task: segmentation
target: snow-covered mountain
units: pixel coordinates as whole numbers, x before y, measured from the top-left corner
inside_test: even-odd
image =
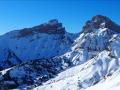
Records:
[[[73,35],[66,32],[64,27],[63,27],[61,23],[60,23],[56,20],[52,20],[47,23],[43,24],[31,28],[27,28],[20,30],[13,31],[6,34],[0,37],[0,57],[1,69],[4,68],[6,68],[12,65],[21,64],[19,63],[24,62],[26,61],[38,59],[45,58],[51,58],[57,56],[59,56],[70,50],[70,48],[73,42],[73,39],[71,39],[76,37],[72,37]]]
[[[22,89],[44,90],[86,90],[84,89],[93,90],[98,90],[104,85],[106,85],[106,88],[101,88],[106,90],[112,87],[118,90],[120,89],[119,82],[119,75],[120,63],[120,26],[112,21],[108,17],[100,15],[96,15],[90,20],[86,22],[81,33],[74,34],[66,32],[65,28],[62,25],[62,23],[60,23],[55,19],[43,24],[31,28],[27,28],[10,32],[4,35],[0,36],[0,65],[1,69],[0,82],[0,86],[2,90],[13,89],[17,89],[24,90]],[[117,83],[107,83],[111,81]]]

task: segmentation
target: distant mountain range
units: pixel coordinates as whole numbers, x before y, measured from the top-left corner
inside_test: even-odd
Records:
[[[92,19],[87,21],[83,27],[82,31],[78,33],[71,33],[67,32],[64,26],[59,21],[55,19],[51,20],[46,23],[30,28],[25,28],[21,30],[17,30],[9,32],[1,36],[0,37],[0,90],[9,90],[13,89],[17,90],[104,90],[120,90],[120,76],[119,78],[120,72],[120,26],[107,17],[100,15],[95,15]]]

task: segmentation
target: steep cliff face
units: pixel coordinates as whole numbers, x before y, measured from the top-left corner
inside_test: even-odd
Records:
[[[31,28],[25,28],[21,30],[20,31],[18,36],[16,37],[21,38],[27,36],[32,35],[36,33],[40,33],[53,34],[65,34],[65,29],[62,25],[62,23],[59,23],[57,19],[52,19],[54,20],[51,20],[47,23],[42,24]]]
[[[81,33],[75,34],[71,34],[65,31],[65,28],[56,20],[52,20],[47,23],[32,28],[22,29],[24,30],[14,31],[10,32],[0,37],[0,52],[1,56],[0,57],[1,75],[0,80],[1,84],[1,88],[4,88],[6,86],[7,89],[14,88],[23,89],[48,90],[84,90],[89,87],[94,85],[111,76],[114,72],[120,68],[120,32],[120,26],[115,23],[107,17],[102,15],[98,15],[96,16],[95,16],[85,24]]]

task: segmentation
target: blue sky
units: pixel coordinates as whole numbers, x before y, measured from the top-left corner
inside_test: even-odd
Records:
[[[68,32],[74,32],[72,33],[80,32],[82,28],[82,27],[86,21],[87,20],[91,18],[91,17],[99,14],[108,16],[109,17],[117,23],[120,24],[120,1],[118,0],[0,0],[0,34],[3,34],[7,32],[12,30],[21,29],[27,27],[31,27],[46,22],[51,19],[57,19],[61,22],[62,22]]]

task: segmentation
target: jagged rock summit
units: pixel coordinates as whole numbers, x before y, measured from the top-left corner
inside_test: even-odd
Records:
[[[88,33],[86,32],[90,32],[95,29],[103,28],[107,28],[116,32],[120,33],[120,26],[107,17],[102,15],[98,15],[94,16],[91,20],[88,20],[83,28],[83,32]]]
[[[60,22],[56,19],[55,19],[48,21],[48,23],[46,23],[30,28],[25,28],[22,30],[20,30],[20,35],[19,33],[18,37],[23,37],[37,33],[41,33],[54,34],[65,34],[65,29],[62,25],[62,23],[58,23]]]

